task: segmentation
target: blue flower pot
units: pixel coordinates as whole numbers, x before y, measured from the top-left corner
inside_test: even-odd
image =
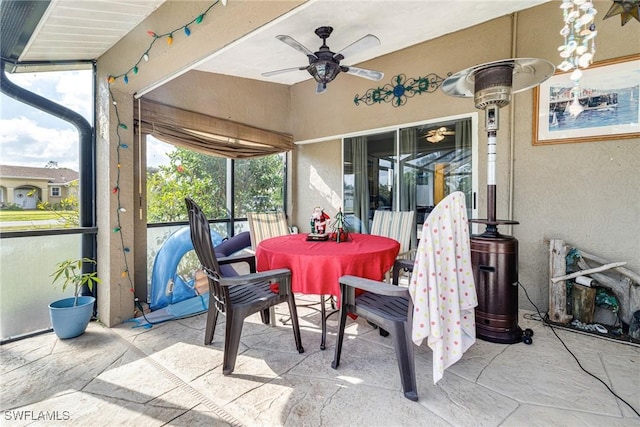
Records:
[[[92,315],[95,298],[91,296],[80,296],[78,299],[78,305],[74,306],[74,297],[62,299],[54,302],[49,305],[50,318],[53,329],[57,336],[61,339],[73,338],[83,334],[87,327]]]

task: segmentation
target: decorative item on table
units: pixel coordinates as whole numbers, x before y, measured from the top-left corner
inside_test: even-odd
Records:
[[[328,240],[328,234],[326,233],[327,221],[331,218],[324,211],[321,207],[315,207],[312,213],[310,220],[311,233],[308,233],[307,240],[320,241],[324,241]]]
[[[325,234],[326,230],[327,221],[331,218],[327,215],[321,207],[315,207],[312,213],[310,224],[311,226],[311,234]]]
[[[330,240],[338,242],[343,242],[349,239],[348,233],[345,226],[345,221],[344,216],[340,208],[336,216],[334,221],[331,226],[332,226],[332,231],[329,236]]]

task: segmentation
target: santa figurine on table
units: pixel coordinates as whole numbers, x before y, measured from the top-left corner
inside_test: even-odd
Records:
[[[326,230],[327,222],[330,218],[324,211],[321,207],[315,207],[312,213],[310,224],[311,226],[311,233],[325,234]]]

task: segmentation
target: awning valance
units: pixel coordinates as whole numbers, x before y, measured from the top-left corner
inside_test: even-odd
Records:
[[[228,158],[239,159],[257,157],[289,151],[294,148],[293,139],[291,135],[258,128],[239,123],[202,114],[159,103],[155,101],[140,99],[140,107],[135,103],[135,119],[142,134],[149,134],[164,142],[183,147],[205,154]]]

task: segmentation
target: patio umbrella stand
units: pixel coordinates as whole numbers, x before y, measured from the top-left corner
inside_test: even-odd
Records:
[[[485,231],[481,234],[471,236],[471,258],[478,299],[478,305],[475,310],[476,322],[476,337],[487,341],[508,344],[523,341],[530,345],[533,333],[530,329],[523,332],[518,325],[518,242],[516,238],[498,233],[498,225],[516,225],[517,221],[496,219],[496,159],[497,131],[499,127],[499,109],[509,104],[511,100],[511,94],[537,86],[552,75],[555,69],[554,65],[544,60],[532,58],[519,58],[497,61],[475,66],[452,75],[443,82],[442,89],[447,95],[459,97],[474,97],[476,107],[485,111],[485,126],[488,138],[487,155],[487,219],[474,219],[469,221],[486,225]]]

